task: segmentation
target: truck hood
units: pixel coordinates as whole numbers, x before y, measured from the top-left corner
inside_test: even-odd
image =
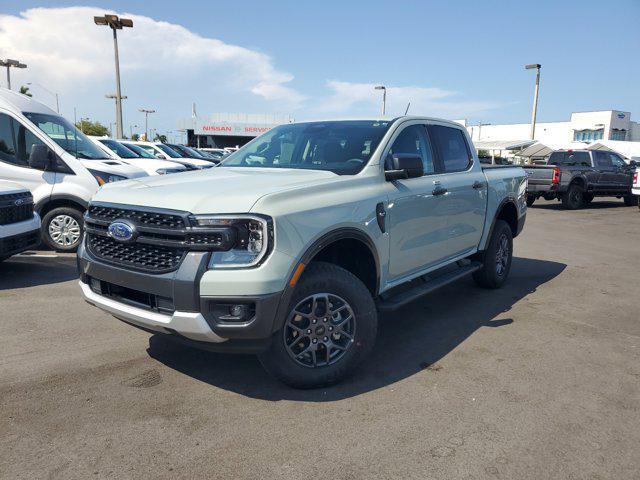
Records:
[[[217,167],[209,170],[197,171],[145,178],[107,184],[94,196],[93,201],[162,208],[186,211],[196,214],[219,213],[245,213],[250,212],[255,203],[263,196],[282,191],[330,182],[338,177],[334,172],[277,168],[251,168]]]

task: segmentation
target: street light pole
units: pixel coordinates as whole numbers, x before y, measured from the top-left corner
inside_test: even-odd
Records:
[[[145,114],[145,140],[148,141],[148,115],[152,113],[155,113],[155,110],[149,109],[144,109],[142,107],[139,111]]]
[[[27,68],[27,65],[20,62],[20,61],[12,59],[7,59],[5,60],[0,60],[0,67],[6,67],[7,77],[7,87],[10,91],[11,89],[10,68],[17,68],[22,69]]]
[[[382,90],[383,92],[382,105],[382,116],[385,116],[386,108],[386,93],[387,91],[386,86],[382,85],[374,86],[375,90]]]
[[[130,124],[130,139],[132,139],[133,135],[133,128],[138,128],[138,125]]]
[[[123,135],[122,101],[119,62],[119,55],[117,39],[117,30],[124,27],[133,28],[133,21],[130,19],[120,18],[116,15],[105,15],[102,17],[94,17],[94,23],[97,25],[104,25],[108,26],[112,29],[113,35],[115,58],[116,84],[116,124],[117,138],[122,138]]]
[[[32,85],[36,85],[38,86],[53,96],[55,96],[56,104],[56,109],[57,113],[61,113],[59,111],[59,98],[58,93],[52,91],[45,87],[41,84],[38,82],[27,82],[27,85],[31,86]]]
[[[119,102],[118,101],[119,94],[107,94],[106,93],[105,98],[111,99],[115,99],[116,101],[116,130],[118,130],[118,119],[119,117],[122,121],[122,116],[121,103],[120,105],[120,109],[118,109]],[[123,136],[122,135],[118,136],[118,132],[116,132],[116,137],[113,137],[113,133],[112,131],[110,132],[113,138],[123,138]],[[120,96],[120,100],[129,98],[125,96]]]
[[[530,64],[525,66],[525,69],[529,70],[533,69],[537,70],[536,76],[535,89],[534,95],[532,116],[531,127],[531,134],[530,136],[531,140],[534,140],[535,134],[535,127],[537,112],[538,97],[539,91],[540,74],[541,64]]]

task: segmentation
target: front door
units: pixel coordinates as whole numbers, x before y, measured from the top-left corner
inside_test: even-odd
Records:
[[[34,201],[38,203],[50,197],[55,181],[55,172],[49,172],[31,168],[28,161],[32,146],[38,144],[44,144],[35,134],[16,119],[4,113],[0,113],[0,178],[18,183],[31,191],[34,197]]]
[[[436,174],[433,152],[427,134],[425,125],[421,123],[413,123],[403,128],[392,140],[388,155],[395,153],[417,154],[421,156],[425,173],[422,177],[409,179],[395,180],[389,183],[387,224],[390,240],[389,282],[392,283],[437,263],[448,255],[447,217],[443,207],[443,196],[438,194],[437,186],[441,175]]]

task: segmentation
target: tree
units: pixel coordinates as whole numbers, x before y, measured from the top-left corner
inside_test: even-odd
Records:
[[[88,119],[83,119],[75,125],[80,130],[87,135],[98,136],[105,136],[109,134],[109,129],[97,121],[93,122]]]
[[[136,141],[138,141],[140,136],[138,135],[140,134],[135,133],[131,136],[131,140]]]
[[[153,141],[159,142],[166,143],[167,139],[167,136],[163,134],[156,134],[154,139]]]
[[[20,87],[19,92],[21,94],[25,95],[29,97],[32,97],[32,95],[29,90],[29,87],[24,85]]]

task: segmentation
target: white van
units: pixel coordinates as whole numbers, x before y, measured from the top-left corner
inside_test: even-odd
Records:
[[[12,182],[0,180],[0,262],[14,255],[35,247],[40,244],[40,218],[34,211],[33,198],[30,192],[22,186]]]
[[[215,165],[211,162],[204,160],[193,158],[186,158],[166,145],[160,142],[149,142],[125,140],[117,140],[126,145],[131,144],[139,146],[159,159],[174,161],[182,164],[188,169],[195,170],[212,168]]]
[[[21,184],[32,192],[36,212],[42,217],[41,238],[46,245],[58,251],[68,252],[75,251],[81,240],[83,231],[83,214],[91,197],[96,193],[99,187],[105,183],[145,176],[145,172],[135,167],[111,158],[69,122],[51,109],[23,94],[0,88],[0,178]]]
[[[113,158],[120,160],[143,170],[149,175],[161,175],[186,171],[186,167],[178,163],[169,161],[156,159],[153,155],[147,153],[146,150],[144,156],[128,148],[120,142],[108,137],[104,137],[88,136],[92,141]]]

